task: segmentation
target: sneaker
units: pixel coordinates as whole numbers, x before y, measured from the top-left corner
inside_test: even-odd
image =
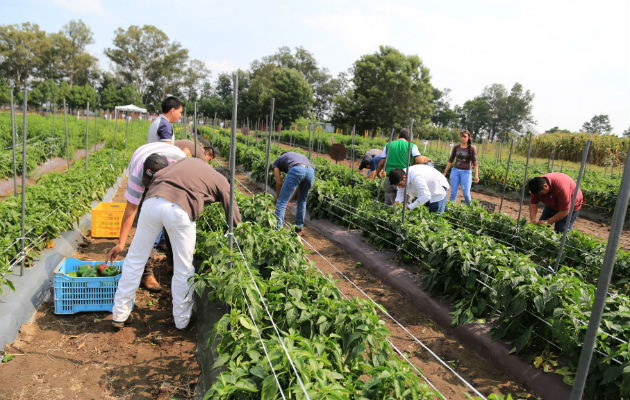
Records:
[[[118,331],[123,328],[126,324],[128,325],[132,320],[133,318],[131,313],[125,321],[115,321],[112,317],[112,325],[111,323],[112,328],[114,331]]]
[[[111,323],[112,328],[114,331],[118,331],[122,329],[124,327],[125,323],[125,321],[121,321],[121,322],[113,320],[112,321],[112,325]]]

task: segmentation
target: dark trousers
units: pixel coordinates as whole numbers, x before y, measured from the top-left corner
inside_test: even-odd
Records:
[[[558,211],[548,206],[545,206],[541,215],[540,220],[547,220],[559,212]],[[554,230],[559,233],[563,233],[565,226],[567,222],[567,217],[563,218],[555,223]],[[580,210],[574,211],[573,212],[569,226],[568,230],[572,227],[578,215]]]

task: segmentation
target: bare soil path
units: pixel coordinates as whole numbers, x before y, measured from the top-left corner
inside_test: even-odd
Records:
[[[22,327],[15,341],[6,345],[5,353],[17,355],[12,361],[0,365],[0,374],[2,381],[0,388],[0,399],[152,399],[167,400],[173,398],[184,399],[193,398],[194,389],[200,372],[194,353],[196,340],[195,328],[183,331],[177,330],[173,324],[170,285],[170,274],[163,255],[159,255],[153,260],[156,275],[163,288],[160,293],[151,293],[143,289],[138,290],[131,322],[118,332],[111,331],[111,313],[101,312],[85,312],[72,315],[55,315],[52,301],[43,304],[30,322]],[[73,257],[86,260],[103,260],[107,252],[115,243],[115,239],[95,239],[88,237]],[[124,180],[113,201],[124,202],[123,194],[126,184]]]

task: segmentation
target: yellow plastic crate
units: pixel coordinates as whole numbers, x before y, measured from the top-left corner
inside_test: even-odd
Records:
[[[114,238],[119,237],[122,219],[126,205],[126,203],[112,203],[100,202],[92,211],[92,225],[91,236],[97,238]]]

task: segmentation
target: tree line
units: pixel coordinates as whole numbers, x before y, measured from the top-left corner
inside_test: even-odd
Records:
[[[333,76],[327,68],[319,66],[313,54],[303,48],[280,47],[276,53],[253,61],[248,69],[235,71],[239,77],[239,119],[253,123],[269,114],[270,98],[275,98],[274,120],[287,126],[299,119],[330,122],[348,132],[353,126],[358,132],[389,133],[389,129],[407,126],[412,118],[426,138],[456,139],[459,129],[468,129],[476,140],[505,140],[512,134],[526,131],[534,121],[532,115],[533,94],[516,81],[509,90],[499,82],[486,86],[480,95],[460,105],[451,105],[450,89],[438,89],[432,85],[429,69],[417,55],[405,55],[393,47],[381,46],[377,52],[361,56],[347,71]],[[97,59],[85,49],[94,42],[91,29],[82,20],[71,20],[58,33],[43,32],[36,24],[26,23],[0,26],[0,103],[7,104],[10,87],[14,88],[20,100],[22,86],[30,86],[29,102],[31,106],[60,105],[63,98],[71,109],[83,108],[88,101],[95,107],[110,110],[117,105],[133,103],[158,113],[161,100],[168,94],[176,95],[187,102],[186,110],[191,111],[193,102],[197,102],[198,114],[223,119],[231,118],[233,93],[231,74],[220,73],[211,81],[211,73],[203,62],[190,57],[188,50],[155,26],[147,25],[115,29],[111,47],[104,49],[104,53],[111,65],[112,70],[100,70]],[[602,131],[601,124],[594,126],[585,124],[585,131]]]

